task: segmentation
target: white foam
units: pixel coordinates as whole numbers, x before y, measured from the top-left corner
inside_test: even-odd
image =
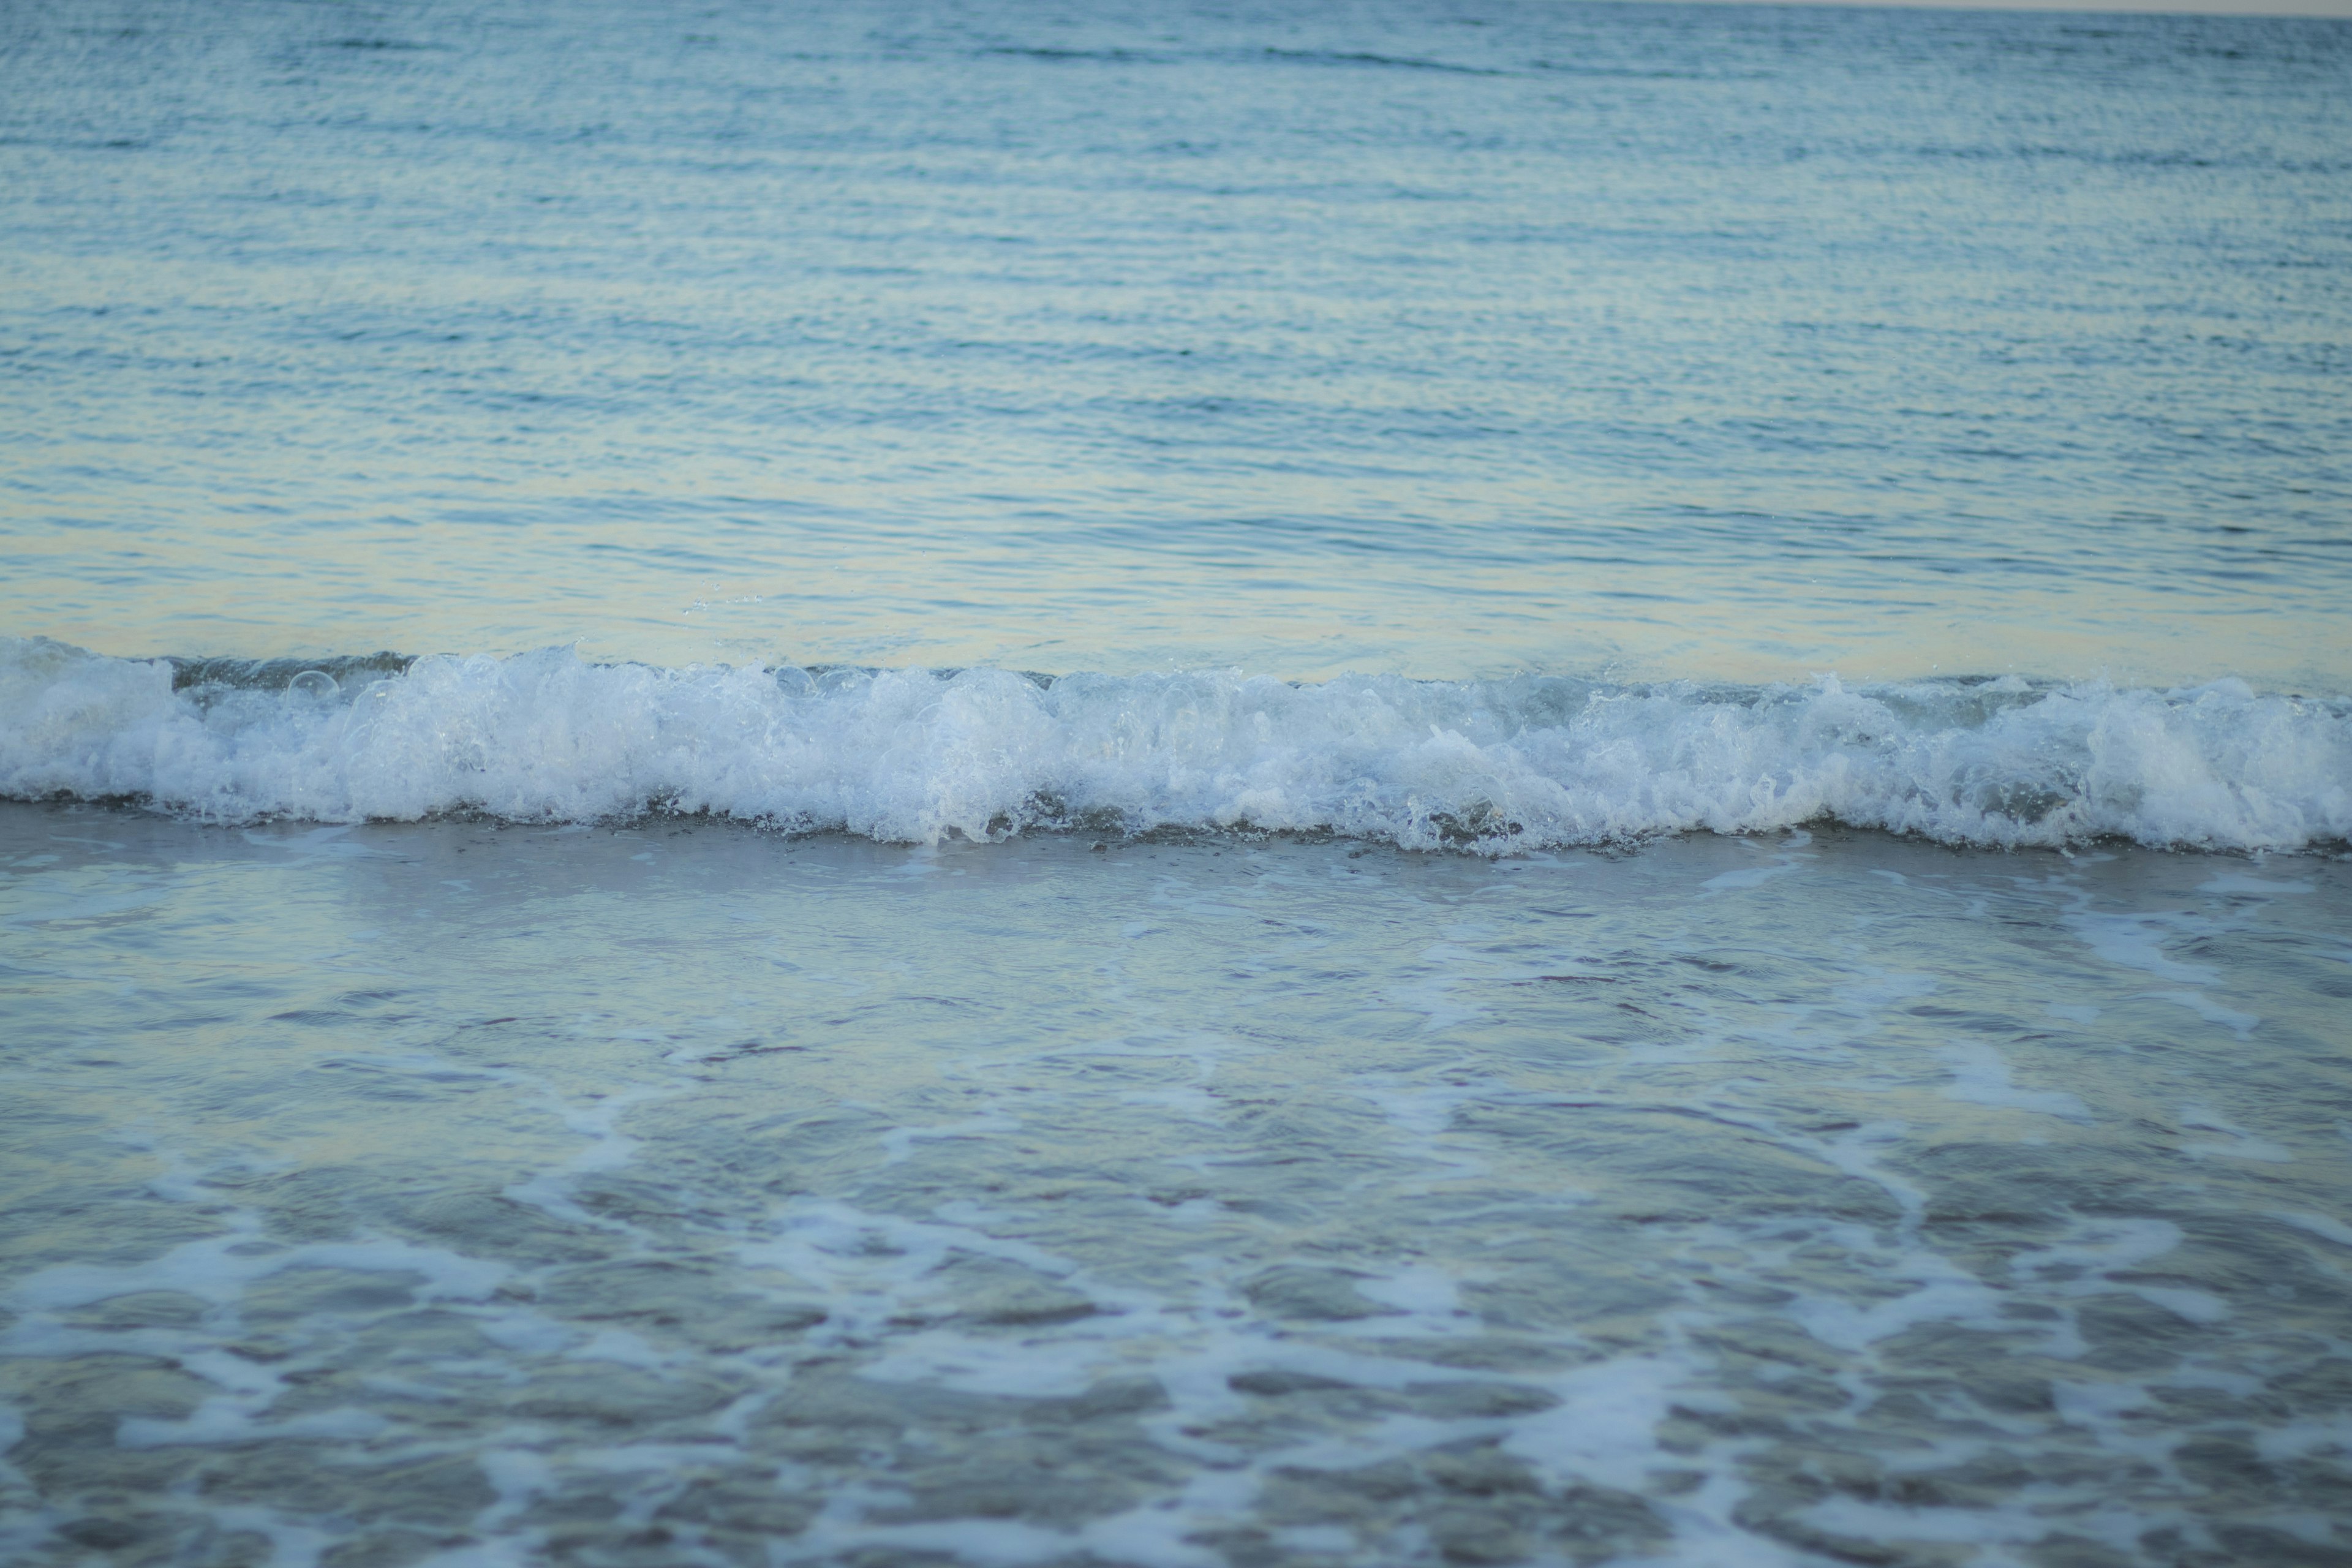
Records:
[[[2273,1163],[2289,1163],[2295,1158],[2292,1151],[2278,1143],[2261,1137],[2224,1119],[2207,1106],[2184,1107],[2180,1118],[2183,1130],[2219,1132],[2233,1140],[2231,1143],[2199,1142],[2183,1145],[2183,1152],[2197,1159],[2211,1155]]]
[[[2168,1511],[2141,1512],[2121,1505],[2063,1508],[2055,1488],[2028,1488],[2021,1497],[1994,1508],[1908,1508],[1838,1495],[1799,1510],[1798,1517],[1823,1531],[1882,1546],[1903,1542],[1977,1547],[1970,1563],[2010,1564],[2022,1560],[1996,1552],[1999,1545],[2031,1545],[2060,1533],[2088,1537],[2124,1555],[2137,1556],[2140,1540],[2154,1530],[2180,1524],[2180,1518]]]
[[[420,1276],[413,1293],[421,1300],[479,1300],[488,1296],[509,1273],[507,1266],[394,1240],[314,1243],[282,1248],[263,1247],[245,1229],[182,1245],[148,1263],[122,1267],[80,1264],[54,1265],[27,1278],[0,1300],[10,1310],[28,1314],[47,1313],[143,1290],[181,1292],[216,1304],[236,1300],[248,1283],[297,1268],[315,1268]]]
[[[2090,1121],[2090,1113],[2080,1098],[2063,1091],[2027,1089],[2013,1084],[2010,1064],[1994,1047],[1981,1043],[1963,1043],[1940,1048],[1937,1052],[1951,1068],[1955,1081],[1943,1091],[1948,1098],[1982,1105],[2022,1110],[2077,1121]]]
[[[2347,1247],[2352,1247],[2352,1228],[2328,1215],[2314,1213],[2294,1213],[2280,1212],[2276,1217],[2315,1235]]]
[[[2261,1022],[2261,1016],[2227,1007],[2197,992],[2150,992],[2144,994],[2154,999],[2166,1001],[2188,1009],[2205,1020],[2229,1028],[2242,1038],[2249,1035]]]
[[[2104,961],[2120,966],[2140,970],[2160,978],[2202,985],[2217,979],[2217,972],[2210,966],[2182,963],[2166,952],[2167,942],[2181,942],[2210,934],[2220,928],[2203,918],[2174,912],[2116,914],[2078,910],[2061,917],[2063,923],[2074,931]]]
[[[1352,676],[1313,686],[1220,671],[1037,680],[1010,672],[596,666],[560,648],[508,658],[432,657],[338,699],[213,686],[175,692],[170,663],[108,658],[40,638],[0,641],[0,795],[128,799],[213,819],[350,822],[472,811],[517,821],[591,821],[666,807],[919,843],[1071,823],[1331,831],[1428,848],[1453,842],[1496,850],[1686,831],[1765,832],[1826,819],[1971,845],[2059,845],[2107,835],[2163,846],[2289,848],[2352,837],[2352,700],[2260,695],[2235,679],[2176,690],[1936,681],[1850,689],[1832,676],[1799,687],[1705,689],[1684,682],[1618,689],[1550,677],[1454,683]]]
[[[2150,1218],[2131,1218],[2084,1225],[2076,1240],[2018,1255],[2011,1260],[2011,1271],[2021,1279],[2032,1279],[2042,1290],[2062,1297],[2089,1298],[2111,1291],[2128,1293],[2196,1324],[2210,1325],[2231,1315],[2227,1303],[2207,1292],[2185,1288],[2158,1286],[2112,1278],[2116,1274],[2130,1271],[2177,1248],[2185,1234],[2170,1221]]]
[[[385,1431],[391,1424],[380,1415],[352,1407],[340,1407],[271,1423],[257,1421],[247,1402],[227,1396],[205,1399],[190,1417],[178,1421],[142,1417],[124,1417],[118,1428],[118,1445],[128,1449],[175,1446],[231,1446],[294,1439],[331,1442],[360,1442]]]
[[[2314,1453],[2339,1453],[2352,1458],[2352,1419],[2292,1421],[2284,1426],[2256,1432],[2257,1452],[2267,1461],[2273,1463],[2298,1459]]]
[[[1652,1436],[1678,1392],[1689,1400],[1689,1367],[1668,1358],[1632,1356],[1582,1367],[1549,1380],[1549,1390],[1560,1397],[1559,1405],[1519,1421],[1500,1447],[1528,1462],[1556,1486],[1589,1481],[1629,1490],[1645,1489],[1651,1470],[1663,1461]]]
[[[2011,1326],[2003,1319],[2001,1296],[1967,1270],[1926,1249],[1910,1249],[1889,1273],[1895,1278],[1918,1282],[1918,1289],[1861,1308],[1845,1300],[1814,1297],[1801,1298],[1789,1307],[1790,1316],[1823,1343],[1851,1352],[1927,1323],[1949,1321],[1978,1329],[1995,1331]]]

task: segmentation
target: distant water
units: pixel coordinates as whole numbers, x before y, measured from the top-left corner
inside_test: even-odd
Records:
[[[2337,22],[1563,5],[709,6],[88,3],[0,14],[0,392],[9,549],[0,626],[118,655],[507,654],[555,646],[667,667],[709,660],[1113,671],[1236,666],[1268,676],[1560,674],[1748,681],[1995,675],[2167,686],[2234,675],[2266,689],[2351,692],[2352,29]]]
[[[0,1560],[226,1568],[1459,1564],[2339,1565],[2352,1551],[2352,23],[1446,1],[1341,6],[133,4],[0,7]]]

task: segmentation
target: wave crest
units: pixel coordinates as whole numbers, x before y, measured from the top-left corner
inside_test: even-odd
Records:
[[[1135,833],[1168,828],[1315,832],[1486,852],[1617,841],[1696,830],[1743,834],[1830,821],[1979,847],[2057,846],[2105,836],[2175,847],[2291,848],[2352,838],[2352,701],[2258,694],[2236,679],[2171,690],[2003,681],[1929,681],[1848,688],[1831,676],[1800,686],[1614,685],[1545,676],[1455,683],[1354,676],[1309,686],[1226,672],[1045,678],[1009,672],[592,664],[561,648],[505,658],[373,656],[309,665],[116,659],[38,638],[0,640],[0,796],[122,800],[226,823],[287,816],[335,823],[474,812],[517,822],[593,822],[668,809],[915,843],[1068,827]]]

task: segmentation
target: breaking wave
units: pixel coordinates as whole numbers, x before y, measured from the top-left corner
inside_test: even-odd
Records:
[[[1696,830],[1742,834],[1829,821],[1979,847],[2059,846],[2101,837],[2176,847],[2292,848],[2352,838],[2352,700],[2263,695],[2233,679],[2178,690],[1950,679],[1849,688],[1829,676],[1801,686],[1622,685],[1543,676],[1459,683],[1352,676],[1309,686],[1218,670],[1129,676],[589,663],[561,648],[505,658],[375,656],[312,663],[111,658],[45,639],[0,639],[0,796],[116,800],[216,821],[411,819],[465,812],[530,823],[607,820],[667,809],[916,843],[1058,829],[1133,834],[1162,829],[1314,832],[1486,852],[1618,841]]]

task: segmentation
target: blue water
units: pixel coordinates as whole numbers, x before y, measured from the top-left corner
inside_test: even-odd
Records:
[[[1573,5],[708,7],[694,14],[573,4],[12,7],[0,22],[8,572],[0,625],[117,655],[504,654],[572,644],[592,658],[1111,670],[1238,666],[1254,674],[1885,679],[1950,674],[2352,690],[2352,415],[2340,393],[2352,348],[2352,30],[2326,21]]]
[[[1369,1563],[1727,1568],[2336,1568],[2352,1549],[2352,22],[1437,1],[1338,6],[131,3],[0,6],[0,1560],[198,1568],[1258,1568]]]

